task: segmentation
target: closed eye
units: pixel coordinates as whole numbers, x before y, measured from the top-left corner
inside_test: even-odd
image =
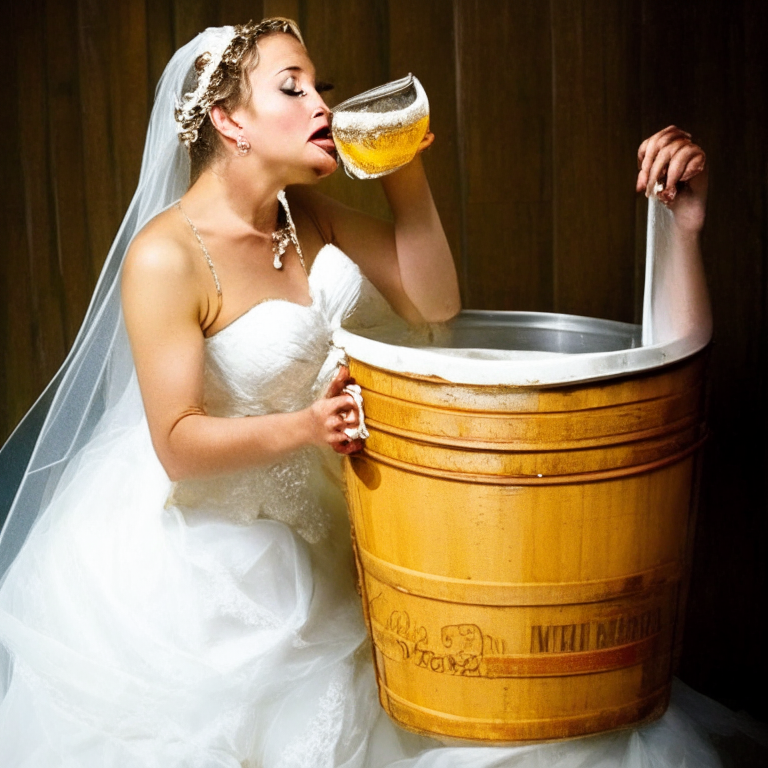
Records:
[[[280,88],[281,91],[287,95],[294,96],[300,96],[305,95],[305,91],[297,89],[298,83],[297,79],[291,75],[284,83]]]

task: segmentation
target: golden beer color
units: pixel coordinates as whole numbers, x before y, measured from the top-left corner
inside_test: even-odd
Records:
[[[672,671],[680,649],[693,526],[692,513],[698,451],[703,439],[703,353],[675,365],[619,379],[547,388],[457,385],[438,379],[391,373],[351,359],[351,374],[362,387],[369,435],[364,452],[346,461],[347,490],[364,612],[372,640],[381,704],[396,722],[409,730],[450,740],[497,744],[573,737],[634,725],[660,717],[668,705]]]
[[[381,130],[373,131],[334,129],[333,134],[338,152],[346,162],[367,174],[382,175],[403,166],[412,160],[427,131],[430,117],[426,115],[409,125],[399,126],[389,130]]]

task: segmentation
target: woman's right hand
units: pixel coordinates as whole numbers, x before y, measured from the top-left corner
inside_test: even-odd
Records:
[[[329,445],[338,453],[346,455],[354,453],[362,449],[363,443],[362,439],[350,440],[343,430],[355,427],[359,426],[359,413],[354,400],[350,395],[343,392],[344,387],[354,382],[350,377],[347,366],[342,366],[323,397],[314,402],[308,409],[312,426],[313,442],[318,445]]]

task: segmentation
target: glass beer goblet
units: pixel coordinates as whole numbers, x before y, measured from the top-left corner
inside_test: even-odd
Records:
[[[418,79],[410,74],[405,77],[370,90],[347,100],[332,109],[331,132],[340,159],[348,175],[354,178],[367,179],[377,178],[393,172],[410,162],[413,158],[429,127],[429,106],[426,94]]]

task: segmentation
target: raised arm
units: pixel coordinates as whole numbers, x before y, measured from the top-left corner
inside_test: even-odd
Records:
[[[122,280],[122,301],[125,320],[154,448],[169,477],[174,481],[190,477],[232,472],[249,466],[272,463],[300,446],[328,444],[343,454],[360,449],[360,443],[346,440],[343,428],[357,425],[357,413],[351,396],[340,393],[349,372],[341,371],[326,396],[308,408],[298,412],[237,418],[212,417],[206,413],[203,393],[205,340],[201,329],[210,321],[210,306],[216,306],[204,287],[206,277],[193,257],[171,237],[159,234],[156,229],[138,236],[127,255]]]
[[[701,148],[692,142],[691,135],[674,126],[669,126],[643,142],[638,151],[638,175],[636,189],[650,197],[661,184],[658,198],[672,213],[660,224],[665,228],[664,235],[667,240],[667,257],[659,267],[654,293],[653,336],[654,343],[662,343],[684,338],[697,337],[705,344],[712,335],[712,321],[710,302],[700,249],[700,234],[704,223],[708,185],[705,154]]]
[[[343,251],[358,264],[363,272],[384,295],[398,314],[412,323],[445,321],[457,314],[461,308],[457,276],[449,245],[437,212],[421,158],[419,154],[407,166],[380,179],[393,214],[393,224],[364,214],[306,188],[299,192],[318,212],[321,218],[329,223],[335,240]],[[428,147],[435,137],[429,132],[420,146],[420,151]]]

